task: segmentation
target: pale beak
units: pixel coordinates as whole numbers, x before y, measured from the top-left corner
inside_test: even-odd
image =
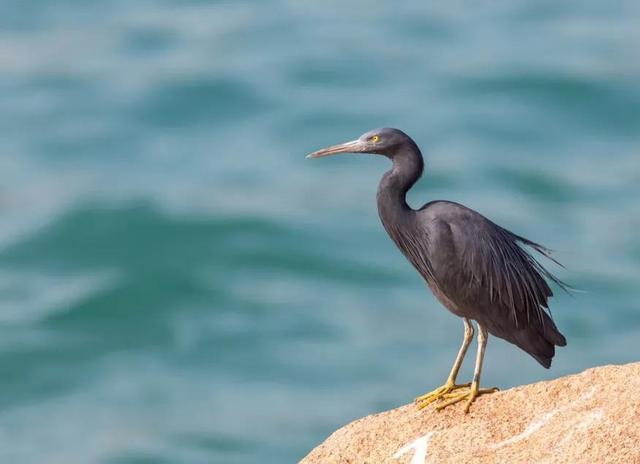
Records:
[[[306,156],[306,158],[315,158],[333,155],[343,153],[355,153],[364,152],[367,147],[366,143],[359,140],[355,140],[344,143],[328,147],[314,152]]]

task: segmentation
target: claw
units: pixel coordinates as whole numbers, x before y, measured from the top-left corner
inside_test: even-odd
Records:
[[[464,410],[465,414],[469,412],[471,405],[478,396],[485,394],[493,393],[499,390],[497,387],[489,388],[484,388],[480,389],[477,385],[472,385],[467,391],[463,392],[448,393],[442,396],[442,398],[448,400],[444,403],[437,406],[436,409],[439,411],[449,406],[464,400],[467,399]]]
[[[456,384],[452,381],[448,381],[445,384],[430,392],[415,398],[415,401],[418,409],[420,410],[426,407],[430,404],[451,394],[456,390],[464,388],[468,388],[471,384],[470,383],[462,384]]]

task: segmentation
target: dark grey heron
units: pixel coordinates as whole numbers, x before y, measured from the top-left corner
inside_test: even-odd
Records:
[[[464,320],[464,338],[445,385],[415,399],[420,410],[439,399],[438,410],[466,399],[465,413],[477,397],[497,390],[480,388],[480,379],[488,333],[514,344],[532,356],[545,368],[549,368],[557,346],[566,346],[566,340],[548,313],[548,300],[553,294],[547,279],[565,289],[564,284],[543,267],[523,246],[528,247],[559,264],[545,247],[502,228],[477,212],[457,203],[446,201],[431,201],[416,211],[406,203],[406,193],[423,174],[423,159],[419,148],[410,137],[398,129],[382,128],[365,133],[356,140],[318,150],[306,156],[314,158],[343,153],[363,153],[384,155],[392,161],[392,169],[384,174],[378,186],[377,202],[380,219],[390,237],[423,278],[437,299],[450,311]],[[460,385],[455,382],[465,355],[474,335],[472,320],[476,322],[478,330],[478,349],[472,382]]]

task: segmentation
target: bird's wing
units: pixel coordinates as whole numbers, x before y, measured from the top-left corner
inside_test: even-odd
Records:
[[[490,300],[498,302],[512,311],[512,317],[516,326],[535,317],[541,320],[543,308],[548,308],[548,298],[554,295],[546,280],[548,279],[563,287],[563,283],[547,270],[528,252],[520,245],[526,245],[557,263],[545,247],[515,234],[497,225],[478,213],[463,206],[451,203],[457,206],[447,208],[447,213],[433,218],[430,255],[435,257],[432,263],[437,283],[446,291],[453,291],[468,298],[475,299],[488,296]],[[438,258],[438,241],[447,241],[449,247],[453,247],[444,258],[449,262],[442,263]]]
[[[562,345],[566,343],[547,312],[548,300],[553,294],[547,280],[554,282],[564,289],[564,284],[543,267],[523,246],[527,246],[555,262],[547,248],[502,228],[475,211],[452,202],[437,202],[427,205],[419,211],[419,239],[411,239],[409,259],[434,288],[456,307],[454,312],[484,323],[494,334],[520,345],[524,344],[513,340],[510,335],[522,330],[539,333],[552,344]]]

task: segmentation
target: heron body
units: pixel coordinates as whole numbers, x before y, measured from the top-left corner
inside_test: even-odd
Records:
[[[531,355],[545,368],[549,368],[557,346],[566,346],[566,341],[547,311],[549,299],[553,294],[547,280],[553,281],[562,287],[562,283],[544,268],[523,246],[527,246],[546,257],[553,260],[546,248],[499,226],[477,212],[457,203],[446,201],[432,201],[416,211],[406,203],[406,193],[422,175],[424,163],[420,150],[413,140],[400,130],[385,128],[364,133],[358,140],[330,147],[310,154],[312,158],[347,152],[379,154],[391,158],[392,168],[382,176],[377,193],[378,212],[384,228],[401,251],[420,274],[439,301],[450,311],[464,320],[464,340],[446,383],[441,387],[416,399],[420,408],[438,400],[445,400],[439,409],[462,400],[467,400],[466,412],[477,396],[496,389],[480,389],[479,385],[483,359],[488,333],[512,343]],[[473,382],[463,385],[455,384],[456,377],[474,333],[471,321],[475,321],[479,329],[477,358]]]

